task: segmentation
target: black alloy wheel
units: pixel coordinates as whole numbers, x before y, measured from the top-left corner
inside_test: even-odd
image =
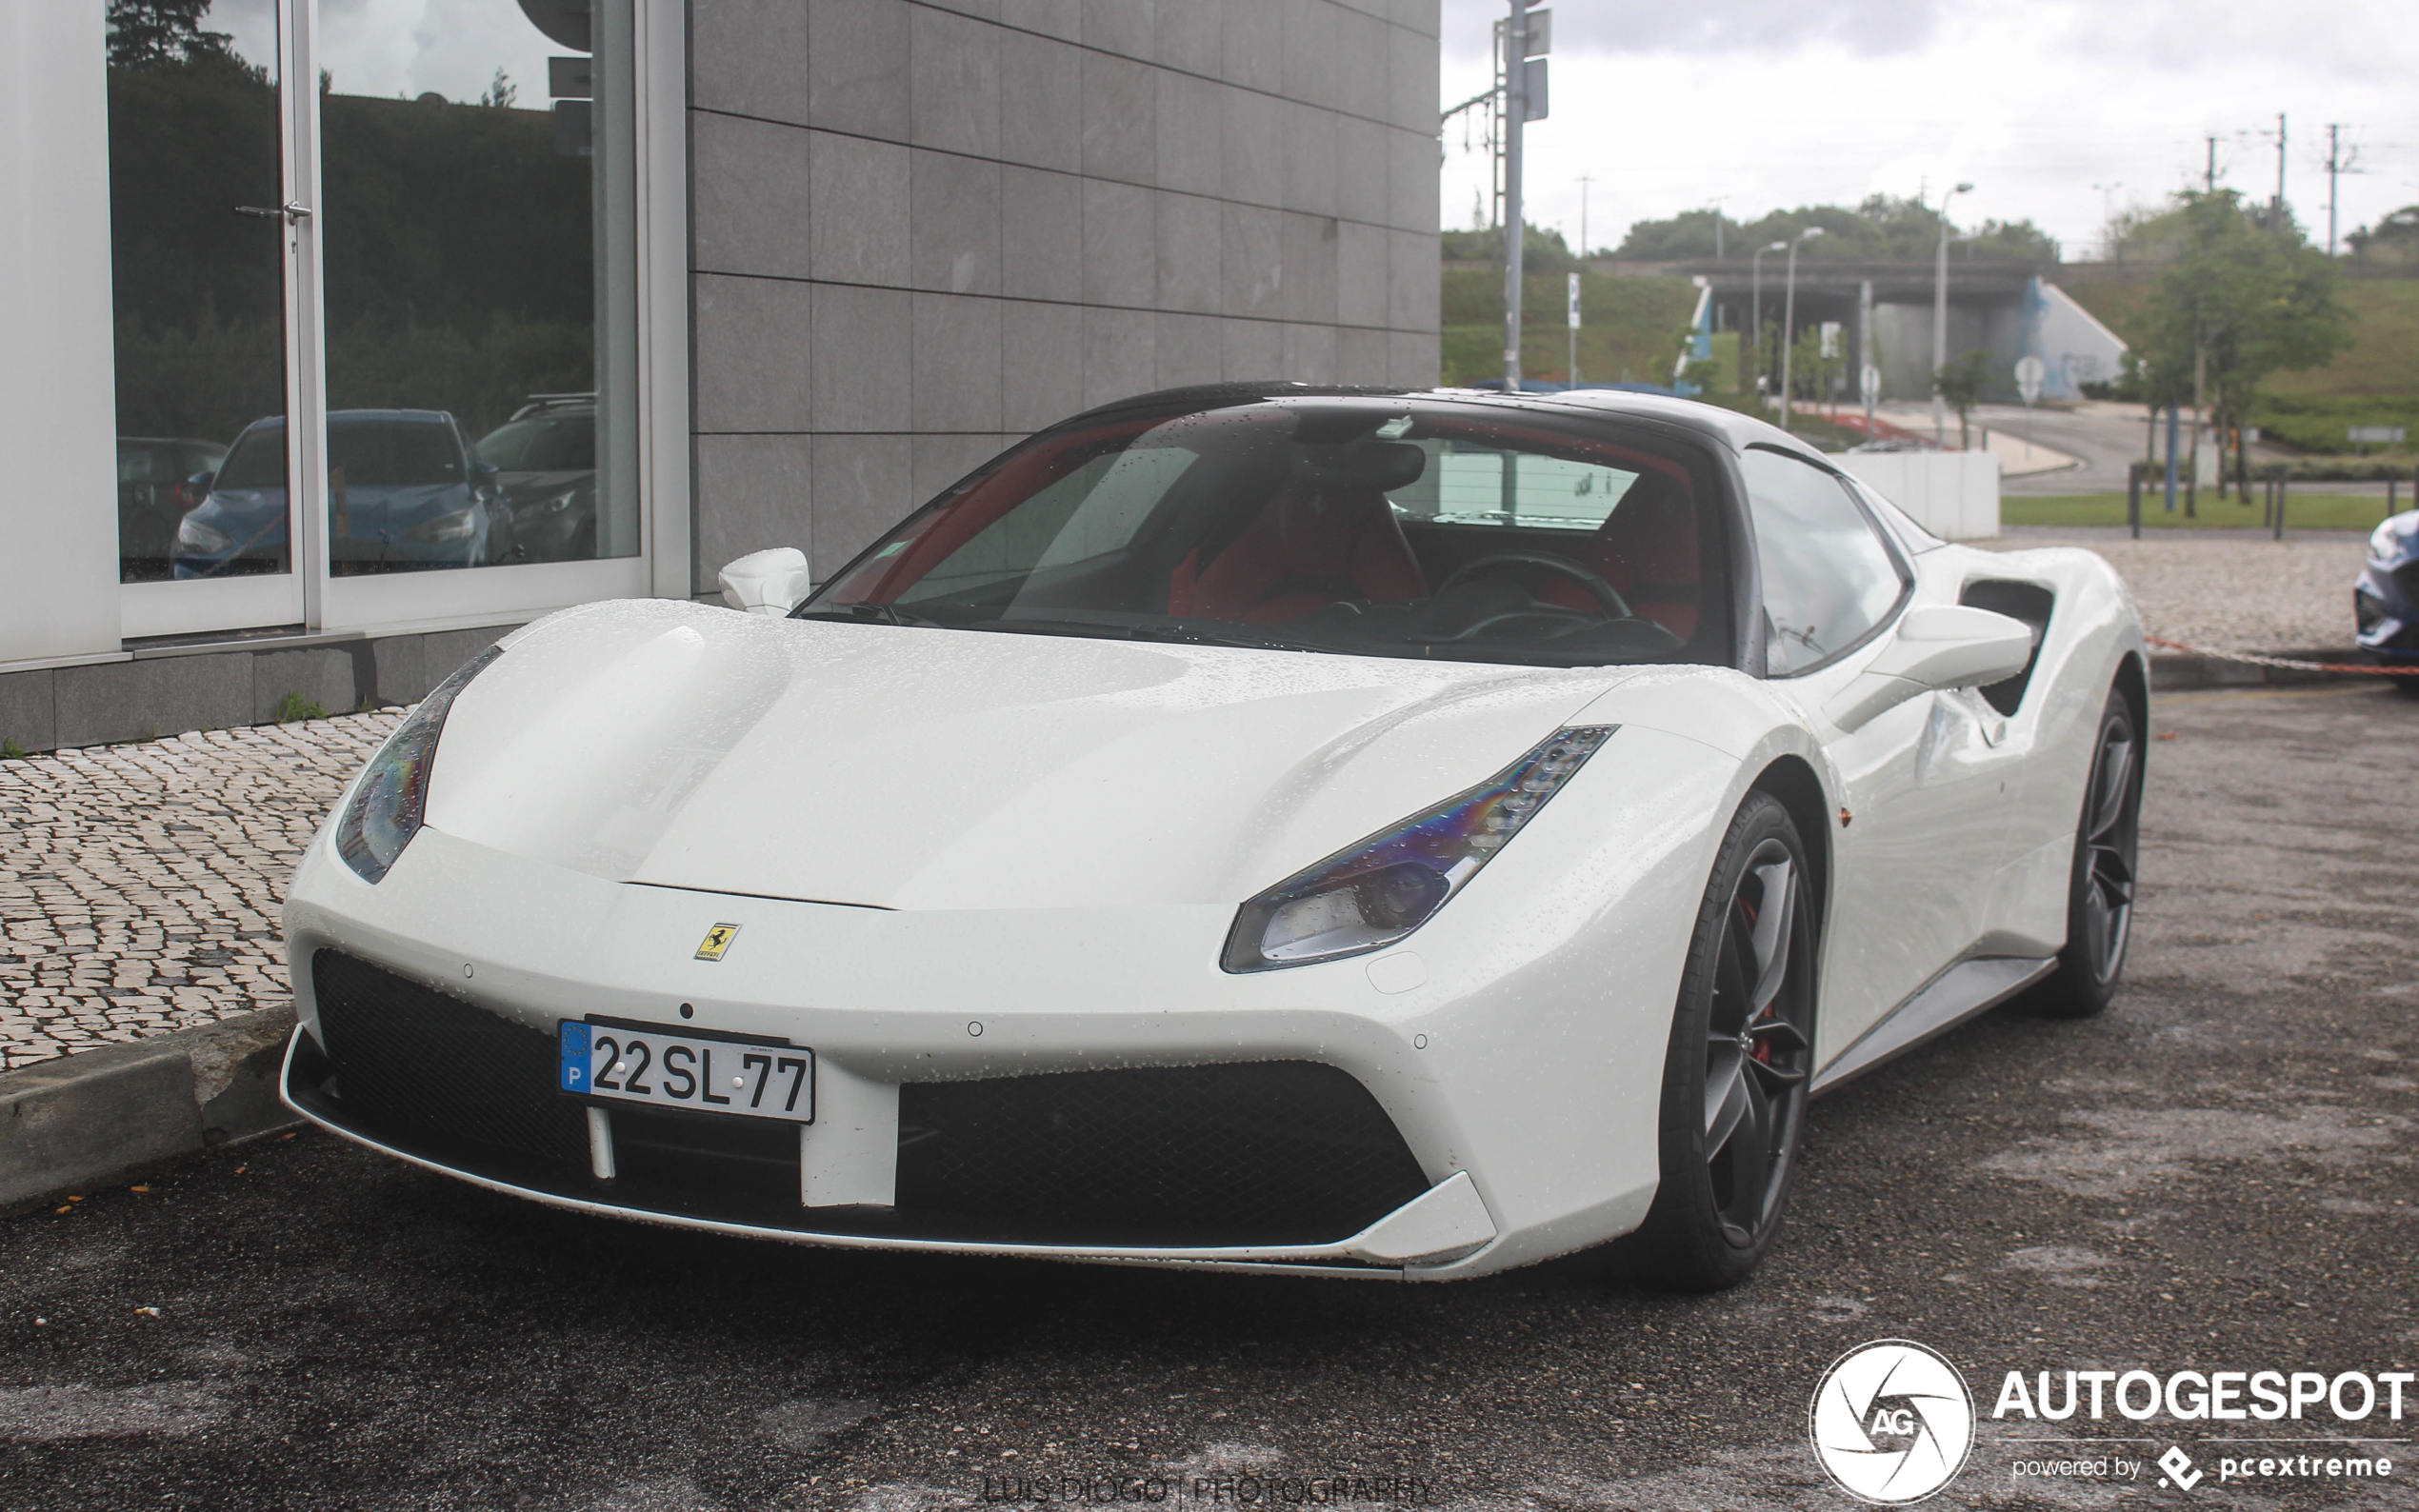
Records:
[[[2144,770],[2142,731],[2135,709],[2122,691],[2112,691],[2100,722],[2079,822],[2070,879],[2067,940],[2055,972],[2040,995],[2041,1006],[2057,1017],[2089,1017],[2104,1010],[2115,995],[2129,944],[2134,899]]]
[[[1698,916],[1675,1009],[1661,1093],[1660,1184],[1647,1221],[1628,1246],[1654,1276],[1683,1289],[1709,1291],[1735,1284],[1751,1273],[1772,1243],[1791,1184],[1812,1070],[1816,924],[1802,840],[1782,804],[1761,791],[1749,794],[1725,837]]]

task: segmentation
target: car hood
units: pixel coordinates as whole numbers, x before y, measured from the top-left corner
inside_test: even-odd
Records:
[[[1333,851],[1497,773],[1630,670],[1560,670],[774,619],[678,603],[633,601],[570,610],[521,632],[454,703],[430,779],[427,824],[460,839],[610,880],[892,908],[1006,908],[1235,903]]]

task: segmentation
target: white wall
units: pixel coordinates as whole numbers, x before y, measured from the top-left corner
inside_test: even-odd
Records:
[[[104,0],[0,0],[0,455],[9,458],[9,482],[0,502],[0,663],[117,651],[119,620]]]
[[[2032,353],[2043,358],[2047,368],[2042,395],[2051,399],[2081,399],[2080,383],[2111,381],[2121,376],[2126,343],[2059,287],[2034,279]]]
[[[1829,459],[1888,499],[1937,535],[1949,540],[1989,539],[2000,534],[2000,463],[1996,455],[1986,451],[1950,452],[1904,451],[1839,454]]]

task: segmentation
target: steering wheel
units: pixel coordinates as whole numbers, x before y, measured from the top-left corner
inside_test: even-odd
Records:
[[[1439,596],[1468,579],[1484,575],[1489,569],[1510,567],[1535,567],[1554,572],[1574,582],[1589,593],[1609,618],[1626,620],[1635,617],[1619,592],[1602,576],[1564,558],[1539,552],[1505,551],[1477,557],[1455,569],[1435,591]]]

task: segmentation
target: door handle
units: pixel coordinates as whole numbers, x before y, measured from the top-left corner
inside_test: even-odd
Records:
[[[272,208],[238,205],[233,208],[235,213],[265,219],[280,219],[290,225],[310,218],[311,209],[298,202],[290,201],[280,207]]]

